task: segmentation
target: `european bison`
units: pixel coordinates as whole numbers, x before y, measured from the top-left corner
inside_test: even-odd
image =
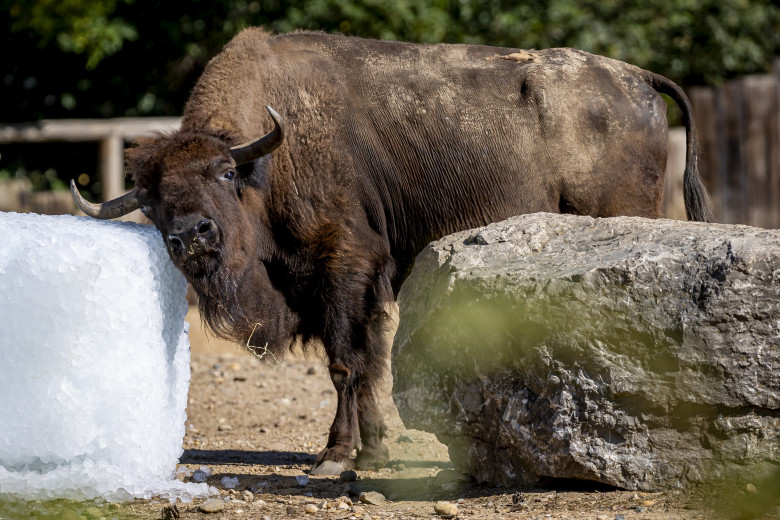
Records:
[[[573,49],[525,50],[467,45],[425,45],[367,40],[308,31],[275,36],[255,28],[241,32],[210,62],[187,103],[180,130],[139,140],[127,153],[127,166],[137,188],[118,200],[91,206],[72,188],[82,210],[98,218],[114,218],[139,206],[160,231],[172,258],[198,292],[201,314],[216,334],[279,354],[297,340],[321,339],[328,356],[330,375],[338,394],[338,406],[327,444],[316,460],[313,473],[337,473],[345,469],[383,466],[389,458],[382,440],[385,427],[373,394],[386,362],[387,348],[382,339],[387,317],[385,312],[419,251],[434,238],[524,213],[546,211],[606,217],[619,215],[660,216],[667,148],[666,105],[656,91],[668,94],[681,106],[687,131],[686,203],[689,219],[711,220],[706,194],[697,172],[693,116],[683,91],[669,80],[631,65]]]

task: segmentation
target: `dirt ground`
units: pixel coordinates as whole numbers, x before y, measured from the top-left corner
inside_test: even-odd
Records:
[[[179,468],[181,480],[192,481],[191,473],[204,466],[212,473],[207,482],[220,490],[219,512],[202,513],[203,500],[177,505],[175,512],[166,501],[139,501],[121,506],[121,512],[133,518],[166,519],[278,519],[301,518],[344,520],[438,518],[484,519],[493,518],[527,519],[660,520],[704,519],[716,516],[706,501],[691,492],[641,493],[600,488],[592,484],[574,483],[547,489],[505,489],[483,486],[459,479],[448,458],[447,448],[428,433],[405,429],[391,400],[389,383],[385,385],[382,407],[389,429],[387,440],[391,456],[389,466],[378,471],[357,472],[357,481],[346,482],[337,477],[309,477],[307,473],[317,453],[324,446],[337,401],[323,360],[313,359],[260,360],[241,347],[205,336],[196,313],[191,316],[192,372],[183,455]],[[436,504],[440,501],[450,502],[450,510],[437,515]],[[224,477],[239,479],[233,490],[222,483]],[[373,496],[372,504],[361,502],[359,493],[366,492],[364,500]]]

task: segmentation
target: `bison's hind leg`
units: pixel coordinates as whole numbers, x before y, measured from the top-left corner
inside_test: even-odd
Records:
[[[384,467],[389,461],[389,452],[383,441],[386,428],[374,394],[374,389],[371,384],[367,383],[360,386],[358,393],[358,419],[360,431],[361,446],[356,459],[357,468],[363,470],[378,469]],[[381,374],[375,374],[373,380],[381,380]]]

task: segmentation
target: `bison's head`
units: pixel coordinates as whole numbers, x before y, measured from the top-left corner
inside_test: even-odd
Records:
[[[140,208],[160,231],[171,258],[198,291],[203,315],[216,332],[239,339],[250,330],[269,328],[289,329],[289,317],[280,317],[284,300],[269,281],[264,262],[272,255],[273,242],[267,234],[267,216],[263,210],[268,155],[280,145],[284,138],[283,120],[273,109],[267,107],[276,126],[270,133],[246,145],[230,147],[227,139],[217,133],[180,131],[141,140],[128,151],[128,168],[136,181],[136,188],[122,197],[102,204],[92,204],[83,199],[72,182],[71,189],[77,206],[88,215],[102,219],[116,218]],[[267,330],[270,335],[279,335],[283,332]]]
[[[137,147],[128,151],[128,166],[136,182],[136,189],[114,200],[99,204],[92,204],[81,197],[73,182],[70,187],[77,206],[88,215],[100,219],[109,219],[119,217],[139,208],[159,229],[173,261],[189,278],[194,279],[211,275],[224,259],[224,251],[227,246],[232,251],[245,248],[240,239],[248,230],[242,226],[242,198],[246,189],[261,188],[262,179],[256,170],[264,158],[279,146],[284,138],[283,120],[273,109],[267,107],[275,123],[275,128],[267,135],[246,145],[229,148],[225,139],[211,133],[183,131],[140,140]]]

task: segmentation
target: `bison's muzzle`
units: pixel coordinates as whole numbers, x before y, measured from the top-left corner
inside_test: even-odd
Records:
[[[171,231],[167,236],[167,243],[171,258],[184,269],[191,274],[199,274],[206,265],[201,257],[206,255],[213,256],[218,250],[220,235],[218,227],[211,219],[198,215],[191,216],[181,219],[172,226]]]

